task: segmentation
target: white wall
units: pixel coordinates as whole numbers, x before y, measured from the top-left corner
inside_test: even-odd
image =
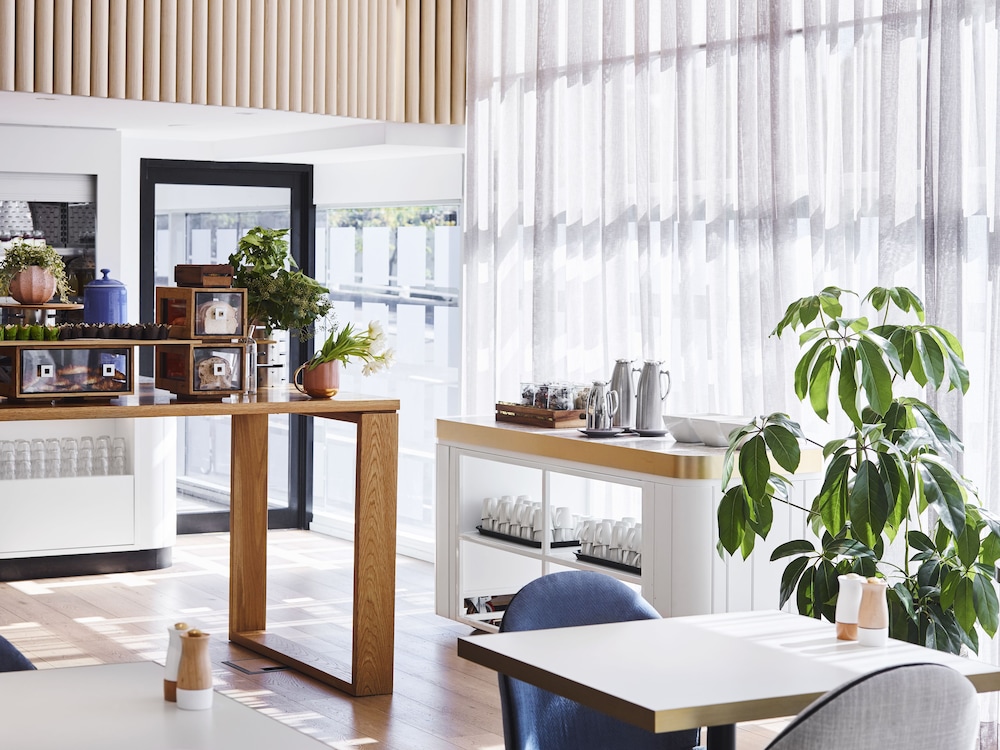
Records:
[[[413,203],[454,202],[462,199],[464,156],[458,152],[445,154],[317,164],[314,173],[314,198],[316,205],[347,206],[368,206]]]

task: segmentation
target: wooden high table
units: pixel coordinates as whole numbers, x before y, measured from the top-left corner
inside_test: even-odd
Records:
[[[107,403],[76,401],[14,403],[0,399],[0,422],[47,420],[231,415],[232,428],[231,463],[230,572],[229,640],[358,697],[392,693],[393,675],[396,510],[399,400],[342,393],[333,399],[311,399],[289,389],[263,389],[256,394],[231,396],[221,400],[183,401],[143,383],[137,395],[116,398]],[[344,665],[267,631],[266,623],[268,415],[297,414],[355,423],[357,427],[352,650],[349,674],[343,677]]]

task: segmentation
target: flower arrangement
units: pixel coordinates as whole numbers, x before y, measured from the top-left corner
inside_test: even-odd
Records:
[[[379,321],[371,321],[366,329],[358,331],[349,323],[339,330],[335,326],[321,348],[317,351],[307,364],[307,369],[311,370],[323,363],[338,361],[345,365],[354,357],[363,361],[363,375],[368,376],[380,370],[388,368],[393,363],[395,351],[387,346],[387,339]]]
[[[0,261],[0,296],[9,294],[10,284],[16,275],[29,267],[36,266],[48,271],[55,279],[57,296],[64,301],[70,296],[70,288],[63,259],[51,246],[17,239],[7,249],[5,254]]]
[[[234,287],[247,288],[247,315],[251,324],[264,327],[267,337],[276,329],[284,329],[302,338],[311,337],[315,323],[329,314],[332,308],[327,289],[314,279],[295,269],[297,265],[289,252],[289,245],[285,237],[289,232],[288,228],[273,230],[257,226],[248,231],[240,240],[236,251],[228,257],[234,269]]]

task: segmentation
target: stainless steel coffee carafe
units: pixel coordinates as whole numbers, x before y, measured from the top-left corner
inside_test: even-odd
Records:
[[[633,370],[640,373],[636,389],[636,407],[635,430],[662,430],[664,426],[662,417],[663,411],[662,403],[670,389],[670,378],[669,371],[659,369],[663,361],[646,360],[641,370]]]
[[[610,389],[608,383],[601,381],[594,381],[587,401],[586,418],[586,425],[588,429],[597,430],[610,430],[613,426],[612,420],[619,407],[618,393]]]
[[[631,366],[633,360],[623,359],[618,359],[613,369],[610,384],[611,390],[617,393],[619,406],[613,417],[612,426],[630,429],[633,425],[634,390]]]

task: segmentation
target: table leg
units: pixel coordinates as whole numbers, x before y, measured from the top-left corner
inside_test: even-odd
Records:
[[[355,695],[374,695],[391,693],[393,680],[394,617],[395,599],[395,553],[397,498],[398,418],[397,413],[369,413],[361,415],[357,423],[356,485],[353,616],[352,681]]]
[[[230,640],[238,633],[249,631],[263,631],[266,627],[266,587],[268,418],[267,414],[232,415],[231,432],[230,588],[229,622]]]
[[[736,746],[736,728],[735,724],[708,726],[706,746],[707,750],[735,750]]]

